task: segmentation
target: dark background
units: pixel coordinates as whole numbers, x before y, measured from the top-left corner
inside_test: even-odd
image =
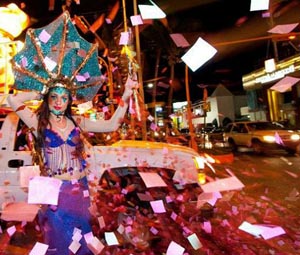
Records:
[[[217,49],[217,54],[203,66],[195,72],[189,71],[189,79],[191,94],[191,100],[194,101],[202,98],[202,91],[201,86],[206,85],[210,94],[218,84],[223,84],[234,93],[244,93],[242,82],[242,76],[258,69],[264,67],[264,60],[275,57],[279,60],[300,53],[299,24],[293,32],[298,33],[295,40],[289,41],[287,34],[281,37],[272,38],[268,30],[279,24],[299,23],[300,0],[270,0],[269,11],[256,11],[250,13],[250,0],[192,0],[184,1],[156,0],[155,3],[167,14],[167,18],[161,21],[155,19],[151,25],[141,25],[140,30],[140,35],[143,66],[143,80],[146,81],[155,78],[155,69],[158,50],[160,50],[160,59],[157,76],[161,78],[157,80],[168,84],[169,72],[170,52],[175,53],[175,63],[174,96],[176,101],[186,99],[184,84],[184,75],[185,66],[180,58],[189,48],[177,48],[170,38],[169,33],[182,33],[191,46],[201,37]],[[62,7],[66,1],[56,0],[54,11],[48,11],[48,1],[32,0],[26,0],[24,11],[31,16],[31,27],[40,27],[48,24],[62,12]],[[71,15],[84,16],[91,24],[102,14],[108,15],[112,7],[118,0],[81,0],[79,5],[73,1],[69,9]],[[122,1],[120,1],[120,7],[117,15],[111,24],[104,24],[96,32],[106,44],[110,45],[115,35],[123,29],[123,10]],[[126,11],[128,20],[133,13],[133,1],[126,0]],[[158,87],[157,96],[163,100],[167,93],[166,88]],[[267,12],[272,16],[266,18],[262,17]],[[147,1],[137,1],[138,4],[147,4]],[[144,91],[151,98],[152,91]],[[85,35],[87,40],[94,39],[89,35]],[[1,1],[3,5],[11,1]],[[12,1],[20,5],[20,1]]]

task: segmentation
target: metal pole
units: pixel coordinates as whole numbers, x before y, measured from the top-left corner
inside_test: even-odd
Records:
[[[139,34],[139,28],[137,24],[135,27],[135,36],[136,46],[137,62],[139,66],[138,71],[138,79],[140,95],[142,99],[142,105],[140,106],[141,112],[142,136],[142,140],[147,140],[147,132],[145,110],[144,98],[143,81],[143,75],[141,61],[140,39]],[[133,0],[134,15],[137,15],[137,1],[135,0]]]
[[[194,126],[193,128],[192,119],[191,105],[190,96],[189,88],[188,75],[188,67],[186,64],[185,69],[185,83],[186,89],[187,107],[187,111],[190,136],[190,147],[197,151],[198,151],[198,147],[196,142],[195,139]]]

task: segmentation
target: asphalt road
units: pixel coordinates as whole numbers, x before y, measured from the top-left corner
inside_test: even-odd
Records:
[[[299,155],[290,156],[282,152],[266,152],[266,155],[260,156],[247,152],[239,153],[234,155],[232,163],[224,163],[214,166],[217,174],[208,174],[213,178],[224,178],[234,174],[245,186],[242,190],[223,192],[223,197],[216,202],[214,215],[210,220],[212,226],[212,230],[209,236],[210,240],[216,244],[213,250],[208,254],[228,254],[233,255],[246,254],[268,254],[285,255],[300,254],[300,197],[299,193],[300,189],[300,160]],[[252,224],[257,224],[272,227],[281,227],[286,233],[266,240],[261,237],[256,237],[237,228],[245,221]]]

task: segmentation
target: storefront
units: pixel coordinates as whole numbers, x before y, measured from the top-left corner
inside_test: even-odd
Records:
[[[287,88],[283,91],[274,90],[274,85],[286,77],[296,78],[300,78],[300,55],[297,55],[274,64],[274,68],[270,70],[266,69],[265,67],[243,76],[243,87],[247,93],[247,96],[249,111],[256,112],[265,116],[267,120],[276,121],[287,121],[291,126],[300,127],[300,82],[296,82],[292,84],[285,84]]]

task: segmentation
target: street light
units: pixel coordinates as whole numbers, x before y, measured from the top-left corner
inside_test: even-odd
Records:
[[[0,17],[1,15],[0,24],[0,37],[8,37],[12,40],[21,34],[24,29],[29,25],[29,16],[19,8],[16,4],[12,3],[10,4],[9,4],[5,7],[0,7]]]
[[[14,38],[18,37],[22,32],[29,24],[29,16],[24,12],[15,4],[11,3],[4,7],[0,7],[0,69],[0,91],[3,90],[4,94],[8,94],[9,90],[9,86],[14,83],[14,75],[13,75],[10,61],[13,56],[23,47],[23,43],[19,41],[14,41]]]

